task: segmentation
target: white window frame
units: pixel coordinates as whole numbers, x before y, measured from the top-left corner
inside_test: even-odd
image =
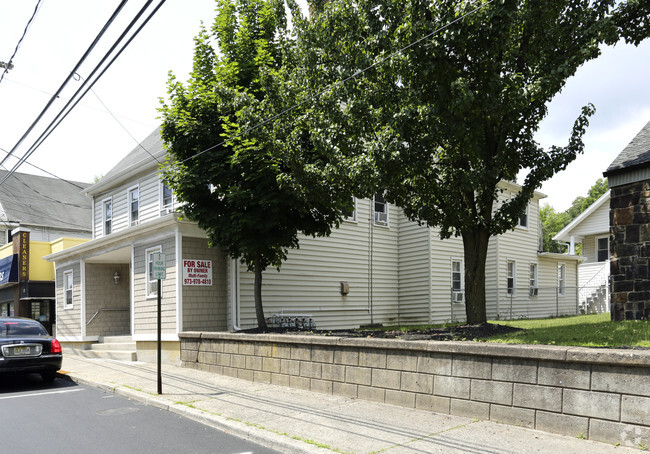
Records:
[[[161,182],[160,189],[160,215],[162,216],[168,214],[172,212],[174,207],[174,195],[172,189],[165,182]],[[169,190],[170,194],[170,199],[168,204],[165,204],[165,190],[166,186]]]
[[[389,227],[389,205],[382,194],[375,194],[372,199],[372,203],[373,221],[374,225]],[[384,211],[377,211],[377,203],[383,204]],[[376,200],[378,195],[380,197],[384,200],[379,202]],[[382,213],[385,216],[381,216]],[[386,219],[381,219],[383,217]]]
[[[140,191],[139,184],[128,189],[127,194],[128,213],[129,219],[129,225],[132,226],[138,225],[140,217]],[[132,194],[137,194],[137,200],[134,202],[137,203],[137,208],[135,211],[135,217],[133,207],[134,201],[132,198]]]
[[[516,265],[516,261],[508,259],[506,262],[506,294],[509,296],[516,296],[516,269],[517,269]],[[511,268],[510,266],[512,263],[512,275],[510,275]],[[510,283],[511,278],[512,280],[512,287]]]
[[[450,261],[450,265],[451,275],[450,274],[451,282],[451,287],[452,291],[464,291],[464,277],[463,260],[459,258],[452,257]],[[459,288],[454,288],[454,274],[458,274],[459,276],[457,280],[459,284]],[[458,263],[458,269],[456,272],[454,265]]]
[[[113,199],[114,198],[110,197],[102,200],[102,230],[103,236],[109,235],[112,231],[112,224],[114,207],[113,206]],[[106,206],[110,203],[111,209],[111,214],[110,218],[107,218],[107,211]],[[107,222],[110,222],[110,227],[107,233]]]
[[[558,294],[561,295],[565,295],[566,293],[566,264],[564,263],[558,263]]]
[[[357,198],[355,197],[351,197],[352,201],[352,212],[348,215],[349,214],[345,212],[341,213],[343,214],[343,220],[349,222],[357,222]]]
[[[74,309],[74,270],[67,270],[63,272],[63,309]],[[68,293],[70,297],[68,303]],[[68,283],[70,283],[70,287],[68,287]],[[68,276],[70,278],[68,281]]]
[[[609,260],[609,235],[605,235],[607,236],[600,236],[595,238],[595,261],[600,263]],[[599,260],[599,240],[600,240],[604,238],[607,242],[607,258],[604,260]]]
[[[535,262],[531,262],[529,265],[529,296],[532,297],[537,296],[536,292],[534,291],[538,289],[538,264]]]
[[[162,252],[162,246],[156,246],[145,250],[145,271],[146,293],[146,299],[157,298],[157,279],[152,279],[152,254]]]

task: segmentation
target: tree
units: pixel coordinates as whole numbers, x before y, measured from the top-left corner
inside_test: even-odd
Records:
[[[603,0],[552,0],[537,2],[519,0],[479,1],[442,0],[435,2],[384,0],[346,0],[315,3],[311,25],[302,36],[304,85],[315,90],[334,82],[353,79],[327,87],[313,107],[312,129],[322,144],[332,143],[333,153],[345,152],[369,157],[377,168],[377,182],[388,201],[398,204],[409,218],[440,228],[442,239],[459,234],[464,242],[467,322],[474,324],[486,322],[485,267],[489,237],[512,230],[536,188],[558,171],[563,170],[583,149],[582,137],[595,107],[586,105],[576,119],[567,145],[542,149],[533,137],[547,111],[547,105],[581,64],[600,55],[600,44],[614,44],[622,37],[636,44],[648,35],[648,2]],[[498,204],[499,181],[516,179],[521,169],[528,171],[517,197]]]
[[[300,122],[286,115],[267,121],[293,103],[295,89],[286,75],[288,66],[294,66],[292,52],[294,38],[287,24],[287,11],[283,0],[219,0],[213,30],[218,52],[210,44],[211,34],[204,27],[195,39],[193,72],[185,86],[171,75],[168,84],[169,102],[163,102],[160,110],[163,119],[162,136],[169,153],[168,169],[164,177],[183,204],[184,215],[206,231],[211,246],[223,248],[232,258],[241,259],[255,275],[254,293],[257,322],[260,328],[266,329],[262,300],[262,271],[271,266],[280,267],[290,248],[298,248],[298,232],[314,236],[329,235],[332,227],[341,221],[341,210],[350,208],[350,193],[339,184],[342,179],[328,178],[322,167],[321,155],[310,143]],[[297,5],[291,0],[288,6],[295,24],[301,21]]]
[[[608,191],[608,184],[606,179],[600,178],[589,189],[587,197],[577,197],[566,211],[557,213],[551,206],[542,207],[540,210],[540,218],[542,223],[543,239],[543,250],[549,252],[555,252],[559,253],[564,252],[564,248],[557,242],[552,239],[553,237],[583,212],[605,193]]]

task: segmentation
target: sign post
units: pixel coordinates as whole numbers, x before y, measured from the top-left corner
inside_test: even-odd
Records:
[[[152,256],[152,278],[157,280],[157,393],[162,395],[162,383],[161,360],[161,295],[162,291],[161,280],[166,278],[165,253],[154,253]]]

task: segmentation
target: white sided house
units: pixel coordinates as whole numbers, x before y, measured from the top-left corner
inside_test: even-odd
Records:
[[[180,219],[174,195],[161,181],[160,164],[166,158],[158,129],[86,193],[93,199],[93,241],[46,257],[56,263],[58,338],[69,347],[84,348],[115,336],[128,336],[139,360],[155,361],[157,282],[152,276],[154,254],[164,253],[166,277],[162,282],[162,334],[168,362],[177,362],[179,353],[179,333],[190,331],[221,331],[256,327],[253,293],[253,273],[218,249],[210,248],[205,234],[194,223]],[[372,200],[355,200],[355,209],[328,238],[301,237],[298,250],[292,250],[280,270],[270,269],[263,273],[263,299],[266,319],[272,324],[333,329],[351,328],[369,324],[397,325],[435,323],[465,319],[462,239],[439,240],[438,231],[408,220],[400,209],[377,196]],[[490,240],[486,281],[488,318],[543,317],[576,313],[578,257],[540,252],[539,199],[545,196],[536,192],[517,228]],[[516,184],[503,182],[501,200],[507,200],[520,189]]]
[[[579,287],[579,302],[581,313],[609,312],[609,288],[608,284],[610,273],[609,253],[610,239],[610,191],[607,191],[580,215],[554,236],[553,240],[568,243],[568,256],[576,256],[576,245],[581,243],[583,261],[579,267],[578,283]]]

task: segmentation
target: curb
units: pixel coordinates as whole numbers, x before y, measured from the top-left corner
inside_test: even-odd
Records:
[[[68,379],[78,384],[92,387],[107,393],[126,398],[153,407],[176,414],[222,431],[226,433],[284,453],[299,454],[322,454],[335,452],[329,449],[316,446],[291,437],[286,434],[278,434],[245,422],[232,420],[220,415],[215,415],[199,409],[191,408],[181,404],[174,404],[163,398],[139,391],[117,385],[113,386],[87,379],[70,372],[64,374],[58,374],[59,378]]]

